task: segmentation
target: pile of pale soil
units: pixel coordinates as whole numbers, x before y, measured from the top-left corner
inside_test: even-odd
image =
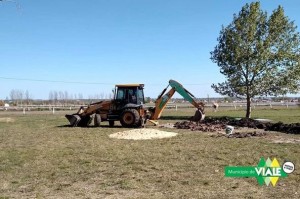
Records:
[[[156,139],[172,137],[177,135],[177,133],[172,132],[162,131],[155,129],[139,128],[141,129],[134,129],[121,132],[119,132],[109,135],[110,138],[124,139],[141,140],[152,139]]]
[[[0,118],[0,122],[6,122],[4,123],[14,122],[14,119],[7,117],[3,117],[5,118]]]

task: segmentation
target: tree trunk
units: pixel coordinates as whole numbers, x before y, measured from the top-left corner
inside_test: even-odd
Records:
[[[251,118],[251,99],[247,94],[247,103],[246,114],[246,118]]]

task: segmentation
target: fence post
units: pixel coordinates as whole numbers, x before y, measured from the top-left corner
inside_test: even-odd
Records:
[[[55,108],[53,107],[52,113],[55,114]]]

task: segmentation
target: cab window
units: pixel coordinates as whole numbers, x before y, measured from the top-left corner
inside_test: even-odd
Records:
[[[143,91],[142,89],[138,89],[137,92],[137,99],[140,104],[144,104],[144,100]]]
[[[123,100],[125,97],[125,93],[123,88],[118,88],[117,93],[116,99],[119,100]]]

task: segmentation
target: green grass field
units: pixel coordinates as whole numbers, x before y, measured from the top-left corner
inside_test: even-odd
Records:
[[[299,198],[300,173],[299,169],[300,161],[300,142],[284,143],[274,143],[275,139],[300,141],[300,136],[271,132],[266,137],[256,138],[230,139],[223,137],[212,137],[210,133],[193,132],[188,130],[168,129],[162,130],[177,132],[179,136],[164,139],[139,141],[110,139],[108,135],[112,133],[127,130],[117,124],[115,128],[109,128],[107,123],[103,122],[104,127],[96,128],[75,128],[65,127],[67,121],[64,117],[64,112],[56,112],[55,116],[48,112],[35,112],[24,115],[18,113],[0,112],[0,198],[161,198]],[[296,170],[286,178],[280,178],[275,187],[269,186],[259,186],[255,178],[224,178],[224,166],[256,166],[261,157],[277,158],[281,164],[286,160],[290,160],[295,164]],[[300,122],[300,107],[285,109],[261,109],[253,110],[252,117],[257,118],[266,118],[287,123]],[[185,119],[193,114],[194,109],[183,109],[178,111],[166,110],[160,122],[167,123]],[[220,109],[217,113],[207,109],[207,116],[221,116],[244,117],[244,110],[236,110]],[[158,128],[150,124],[145,128]]]

